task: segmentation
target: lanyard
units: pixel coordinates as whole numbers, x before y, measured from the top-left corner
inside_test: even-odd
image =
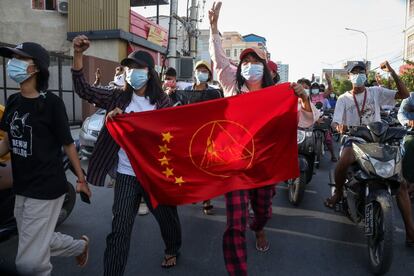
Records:
[[[359,107],[355,94],[353,94],[353,97],[355,105],[357,109],[358,115],[360,119],[360,125],[362,125],[362,117],[365,107],[367,96],[367,90],[365,89],[364,93],[364,97],[363,104],[361,109],[359,109]]]

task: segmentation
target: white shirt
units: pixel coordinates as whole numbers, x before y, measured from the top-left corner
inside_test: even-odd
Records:
[[[153,110],[155,109],[155,105],[151,105],[149,101],[149,100],[144,97],[138,96],[134,92],[130,103],[125,110],[125,113],[136,112],[148,111]],[[118,159],[119,157],[117,172],[123,174],[132,176],[136,176],[133,170],[130,162],[124,150],[121,148],[118,153]]]
[[[366,92],[355,95],[358,105],[359,110],[361,111],[364,99],[364,94],[367,93],[365,108],[362,112],[362,125],[367,125],[372,122],[376,122],[381,121],[380,111],[382,105],[390,105],[395,106],[395,99],[396,91],[387,89],[382,87],[367,87]],[[357,108],[355,104],[353,94],[348,91],[339,97],[336,104],[333,120],[334,123],[343,124],[347,126],[360,126],[360,120]]]

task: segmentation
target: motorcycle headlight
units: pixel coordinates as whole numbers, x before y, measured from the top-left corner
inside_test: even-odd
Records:
[[[305,131],[301,130],[298,130],[297,133],[297,144],[301,144],[305,139],[306,138],[306,134]]]
[[[381,176],[383,178],[388,178],[392,177],[395,173],[395,160],[391,160],[386,162],[382,162],[375,159],[371,158],[371,162],[375,169],[377,175]]]
[[[90,121],[89,117],[83,122],[82,126],[82,130],[86,133],[88,133],[88,129],[89,121]]]

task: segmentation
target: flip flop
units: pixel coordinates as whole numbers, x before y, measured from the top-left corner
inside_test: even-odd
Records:
[[[164,260],[165,264],[161,264],[161,267],[165,269],[168,269],[176,266],[177,265],[177,261],[180,254],[179,253],[175,255],[173,255],[169,257],[164,256]],[[174,257],[176,260],[175,264],[172,264],[168,265],[167,263],[171,260],[173,259]]]
[[[80,255],[76,256],[76,261],[78,266],[81,267],[85,267],[88,261],[89,253],[89,239],[86,235],[82,235],[80,239],[85,241],[86,242],[85,247],[83,251]]]
[[[330,209],[334,209],[336,204],[336,203],[333,202],[333,196],[332,196],[328,198],[324,201],[325,208],[326,207]]]
[[[270,248],[270,243],[271,242],[267,241],[265,247],[261,248],[259,246],[257,240],[256,243],[256,250],[258,250],[260,252],[267,252]]]
[[[203,206],[203,211],[205,215],[214,215],[214,213],[212,209],[213,209],[213,205],[209,204],[211,205]]]

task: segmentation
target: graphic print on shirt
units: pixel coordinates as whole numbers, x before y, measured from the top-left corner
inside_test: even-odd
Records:
[[[367,125],[370,123],[375,121],[375,102],[373,98],[368,97],[365,107],[361,114],[362,118],[362,123],[363,125]],[[354,102],[353,101],[351,105],[346,105],[345,110],[345,114],[354,114],[354,115],[358,120],[359,121],[359,117],[357,107],[356,107]],[[363,103],[362,101],[358,101],[357,100],[360,111],[362,108]]]
[[[29,125],[27,125],[27,120],[29,116],[29,113],[23,114],[25,115],[19,117],[18,111],[16,111],[13,116],[12,120],[10,124],[11,142],[11,146],[14,154],[24,157],[31,156],[32,154],[32,127]]]

